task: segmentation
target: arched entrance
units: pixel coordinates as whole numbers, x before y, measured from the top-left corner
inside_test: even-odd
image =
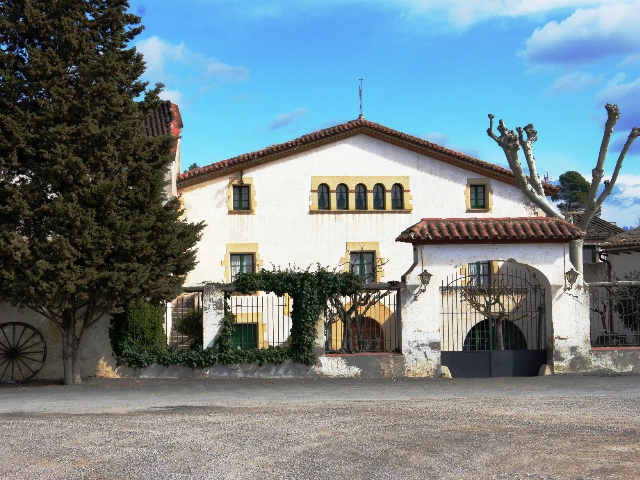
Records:
[[[441,312],[442,351],[441,362],[449,368],[453,377],[537,376],[541,364],[547,363],[546,338],[546,307],[545,290],[536,275],[525,266],[500,262],[483,261],[470,264],[442,283],[441,290],[442,307]]]

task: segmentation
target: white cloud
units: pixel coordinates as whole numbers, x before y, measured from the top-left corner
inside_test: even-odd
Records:
[[[587,87],[597,85],[602,83],[602,78],[593,76],[588,74],[570,73],[557,79],[549,91],[550,94],[557,94],[571,92],[577,92]]]
[[[570,9],[618,3],[622,0],[321,0],[234,0],[234,4],[241,12],[257,16],[273,17],[293,12],[338,8],[345,5],[359,5],[372,6],[378,8],[393,8],[405,14],[431,17],[439,21],[444,20],[455,27],[464,28],[480,21],[496,18],[510,17],[535,16],[564,9]],[[230,4],[231,0],[208,0],[212,2]]]
[[[536,29],[532,35],[526,42],[526,47],[520,54],[531,64],[561,65],[572,64],[576,65],[590,63],[614,56],[632,57],[640,53],[640,36],[637,29],[640,24],[640,0],[628,1],[605,2],[592,8],[580,8],[562,22],[552,21],[541,28]]]
[[[248,79],[248,69],[243,66],[232,66],[222,62],[215,58],[206,56],[190,50],[183,44],[175,45],[167,42],[156,36],[135,43],[137,48],[143,55],[147,66],[146,75],[157,81],[165,83],[187,79],[198,81],[205,81],[212,78],[227,82],[242,81]]]
[[[176,104],[180,104],[182,100],[183,96],[183,95],[180,91],[176,90],[163,90],[160,95],[161,99],[165,100],[169,100],[172,102]]]
[[[624,76],[619,75],[609,83],[605,89],[598,93],[596,100],[597,104],[602,105],[606,103],[617,104],[620,109],[620,118],[616,127],[617,131],[626,130],[635,127],[640,127],[640,78],[628,83],[622,83]],[[625,137],[629,133],[626,131]],[[636,143],[639,143],[636,139]]]
[[[307,107],[301,107],[295,109],[290,112],[284,113],[279,115],[272,121],[268,125],[269,130],[276,130],[288,125],[300,119],[305,117],[307,113]]]

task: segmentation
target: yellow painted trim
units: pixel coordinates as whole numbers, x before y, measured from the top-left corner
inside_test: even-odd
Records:
[[[384,277],[385,273],[381,268],[387,260],[381,257],[379,246],[379,242],[346,242],[346,252],[344,257],[340,259],[344,272],[349,272],[350,266],[350,253],[363,251],[368,252],[375,251],[376,273],[375,282],[380,282],[383,277]]]
[[[379,212],[396,213],[410,212],[414,209],[411,202],[413,198],[410,189],[410,176],[311,176],[310,211],[316,213],[341,213],[345,212],[354,213],[368,212],[369,213]],[[349,210],[340,210],[336,209],[335,194],[336,186],[341,183],[347,185],[349,192]],[[317,200],[317,192],[319,185],[324,183],[329,186],[331,198],[329,210],[322,210],[318,209]],[[404,203],[404,208],[396,210],[391,208],[391,187],[397,183],[403,185]],[[383,184],[385,188],[385,210],[373,210],[373,186],[378,183]],[[367,210],[355,210],[355,186],[361,183],[367,187]]]
[[[240,215],[254,215],[257,206],[256,195],[252,177],[242,177],[242,184],[240,183],[241,177],[230,177],[226,193],[227,193],[227,205],[229,214]],[[244,185],[249,186],[250,195],[249,208],[248,210],[233,210],[233,186]]]
[[[258,349],[265,349],[269,347],[268,339],[265,338],[265,334],[267,331],[267,324],[262,322],[262,312],[240,312],[235,314],[235,320],[236,324],[258,324]]]
[[[492,211],[493,201],[493,192],[491,184],[491,180],[487,178],[468,178],[464,193],[465,197],[465,204],[467,213],[487,213]],[[471,208],[470,199],[470,189],[471,185],[485,185],[486,204],[486,208]]]
[[[231,277],[230,254],[254,254],[255,270],[258,271],[263,266],[263,262],[258,253],[258,243],[233,243],[231,244],[226,244],[226,252],[223,260],[221,264],[224,268],[224,275],[226,283],[231,283]]]

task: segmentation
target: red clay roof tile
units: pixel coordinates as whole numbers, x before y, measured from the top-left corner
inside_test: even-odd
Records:
[[[397,237],[395,241],[417,244],[430,244],[497,243],[565,243],[581,238],[582,234],[580,228],[563,220],[550,217],[522,217],[518,218],[459,218],[431,219],[425,218],[407,229]]]
[[[177,178],[179,188],[192,185],[224,175],[248,166],[267,162],[288,155],[292,155],[334,141],[358,134],[365,134],[386,141],[476,173],[508,183],[515,185],[515,177],[510,170],[466,155],[427,141],[423,139],[394,130],[363,118],[359,118],[339,125],[304,135],[294,140],[274,145],[252,152],[247,153],[179,174]],[[550,184],[544,183],[546,195],[553,195],[558,192],[558,188]]]

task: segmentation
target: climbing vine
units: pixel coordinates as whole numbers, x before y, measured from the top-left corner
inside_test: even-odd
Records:
[[[289,294],[293,301],[293,307],[291,312],[292,326],[290,333],[291,339],[289,347],[270,347],[266,349],[233,350],[233,336],[235,328],[235,319],[225,302],[225,314],[223,318],[222,327],[212,347],[205,349],[167,349],[163,351],[138,349],[130,336],[130,320],[128,316],[115,316],[110,331],[112,346],[120,364],[135,368],[143,368],[155,363],[162,365],[181,365],[193,368],[204,368],[219,364],[246,363],[283,363],[289,359],[309,365],[316,361],[314,349],[317,322],[327,305],[329,298],[336,295],[346,296],[355,294],[361,286],[361,278],[353,273],[331,271],[326,268],[318,266],[316,270],[280,269],[267,270],[263,269],[256,273],[240,273],[234,281],[237,293],[250,294],[258,291],[271,292],[279,296]]]

